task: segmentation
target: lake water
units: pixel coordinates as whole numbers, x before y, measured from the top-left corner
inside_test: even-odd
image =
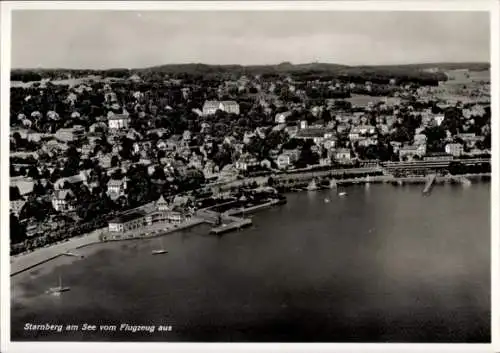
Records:
[[[490,183],[478,183],[467,188],[455,185],[437,185],[430,196],[421,196],[422,185],[396,187],[389,185],[354,186],[345,188],[349,196],[340,199],[334,191],[307,192],[288,195],[288,204],[253,214],[254,226],[219,238],[208,234],[209,226],[201,226],[164,237],[163,244],[169,251],[168,255],[151,256],[151,250],[160,246],[158,239],[103,244],[84,249],[85,259],[66,258],[57,260],[14,277],[12,281],[12,340],[94,341],[128,340],[132,341],[335,342],[490,342]],[[62,333],[22,330],[26,323],[80,325],[80,330]],[[169,332],[130,332],[118,331],[121,323],[132,325],[173,326]],[[98,325],[119,325],[116,332],[81,331],[83,323]],[[72,290],[57,297],[44,293],[50,287],[57,286],[59,277]]]

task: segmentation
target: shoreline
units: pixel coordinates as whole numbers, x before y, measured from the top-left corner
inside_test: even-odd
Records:
[[[394,185],[417,184],[424,184],[429,180],[429,175],[423,176],[408,176],[396,177],[389,175],[377,175],[379,176],[374,176],[354,178],[338,179],[333,178],[334,183],[329,186],[324,186],[322,182],[318,189],[329,189],[342,185],[373,184],[390,184]],[[478,173],[474,174],[466,174],[450,176],[436,176],[433,184],[456,183],[461,183],[460,180],[465,178],[471,181],[483,181],[483,178],[491,178],[491,173]],[[311,178],[301,180],[297,179],[284,183],[277,181],[277,188],[284,188],[293,191],[306,191],[305,186],[312,180],[316,179],[317,181],[325,178],[321,177]],[[490,181],[490,179],[486,179],[485,181]],[[305,187],[301,187],[302,184]]]
[[[160,230],[150,235],[144,236],[139,236],[101,241],[99,237],[106,228],[102,228],[94,231],[92,233],[75,238],[71,238],[66,241],[32,251],[32,252],[10,256],[10,278],[51,261],[69,252],[93,245],[104,243],[132,240],[148,239],[165,235],[206,223],[206,221],[198,218],[187,224],[164,230]],[[401,177],[383,176],[366,177],[351,179],[342,179],[336,180],[336,185],[351,185],[365,183],[369,182],[374,184],[383,183],[389,184],[394,183],[423,184],[429,179],[425,176]],[[491,177],[491,173],[482,173],[480,174],[466,174],[458,176],[440,176],[436,177],[435,184],[441,184],[463,177],[472,179],[476,179],[486,177]],[[265,204],[256,206],[243,210],[234,210],[232,215],[255,211],[271,207],[272,205]],[[281,203],[277,202],[275,204],[279,205]]]

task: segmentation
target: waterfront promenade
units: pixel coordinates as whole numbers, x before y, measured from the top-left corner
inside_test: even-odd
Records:
[[[37,249],[33,251],[13,256],[10,257],[10,275],[13,276],[56,258],[68,252],[76,252],[77,254],[79,248],[100,242],[99,237],[104,228],[102,228],[81,236],[73,238],[45,247]]]
[[[11,264],[10,274],[13,276],[56,258],[67,252],[74,252],[78,253],[78,249],[96,243],[101,243],[100,237],[106,230],[106,228],[101,228],[85,235],[69,239],[65,241],[46,247],[37,249],[31,252],[21,254],[10,257]],[[421,184],[426,182],[428,178],[424,176],[396,177],[388,175],[366,177],[346,179],[336,179],[336,185],[348,184],[369,183],[383,183],[400,182],[403,184],[412,184],[416,183]],[[142,234],[143,233],[149,233],[145,229],[140,236],[126,237],[122,237],[119,239],[108,239],[111,240],[122,240],[153,237],[176,231],[197,225],[207,221],[206,217],[202,220],[193,216],[192,222],[174,227],[169,226],[156,232],[152,231],[151,234]],[[491,176],[491,173],[482,173],[480,174],[468,174],[457,176],[437,176],[435,180],[436,184],[448,182],[454,180],[458,181],[462,178],[472,179]],[[313,179],[313,175],[307,175],[304,179],[300,178],[301,181]],[[268,207],[268,204],[255,207],[256,209]],[[235,215],[242,212],[234,211],[230,215]],[[150,207],[149,204],[140,208]],[[248,212],[252,210],[247,209],[243,212]]]

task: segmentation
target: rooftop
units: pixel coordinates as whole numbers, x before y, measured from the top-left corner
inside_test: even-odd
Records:
[[[124,223],[142,218],[143,217],[147,214],[146,213],[141,211],[135,211],[135,212],[119,215],[109,222],[110,223]]]

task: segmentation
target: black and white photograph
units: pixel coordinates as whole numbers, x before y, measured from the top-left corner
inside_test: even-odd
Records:
[[[491,223],[492,125],[491,1],[478,1],[480,10],[408,10],[402,5],[392,10],[373,10],[360,3],[348,9],[263,8],[195,8],[120,9],[118,0],[115,9],[13,9],[10,13],[10,55],[7,117],[2,114],[2,139],[8,139],[8,158],[9,208],[1,216],[10,220],[2,255],[9,257],[10,284],[5,299],[10,307],[8,339],[14,342],[135,342],[334,343],[492,343]]]

